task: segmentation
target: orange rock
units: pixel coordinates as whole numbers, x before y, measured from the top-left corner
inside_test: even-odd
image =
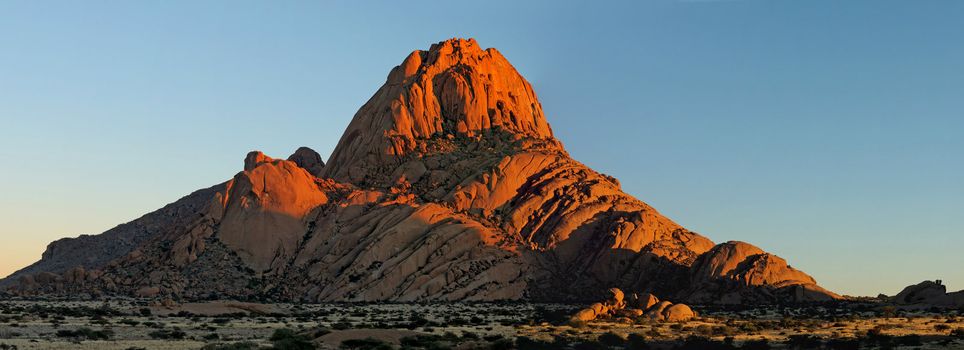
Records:
[[[693,265],[691,275],[691,284],[687,299],[700,302],[718,302],[720,295],[726,295],[725,302],[735,303],[756,302],[771,302],[778,298],[787,301],[803,302],[808,301],[822,301],[840,299],[838,295],[820,288],[812,277],[789,266],[785,260],[775,255],[767,253],[756,247],[744,242],[730,241],[716,246],[699,257]]]
[[[691,309],[691,308],[684,304],[674,304],[666,308],[662,313],[664,320],[668,322],[674,322],[687,321],[695,317],[696,315]]]
[[[532,87],[496,49],[483,49],[472,39],[453,39],[433,45],[428,51],[415,51],[390,73],[385,85],[358,111],[332,155],[325,172],[327,176],[343,181],[358,181],[383,164],[393,163],[417,150],[417,140],[429,139],[437,135],[456,135],[471,137],[496,129],[538,139],[552,139],[552,133]],[[352,169],[365,173],[351,176]]]
[[[618,310],[615,313],[616,316],[622,317],[626,317],[632,319],[642,316],[644,313],[644,311],[640,309],[632,308],[628,308],[624,309]]]
[[[259,165],[263,163],[268,163],[273,161],[273,159],[265,155],[259,151],[251,151],[246,155],[244,162],[244,171],[249,171],[253,169]]]
[[[668,308],[674,304],[668,301],[660,301],[645,311],[645,316],[653,320],[665,320],[664,311]]]
[[[223,196],[223,213],[219,219],[219,239],[238,253],[244,261],[256,271],[263,271],[269,268],[278,255],[289,256],[295,253],[298,241],[303,237],[307,229],[307,224],[304,220],[305,215],[311,210],[328,201],[325,193],[314,180],[314,176],[292,161],[274,160],[258,152],[251,152],[246,159],[245,171],[238,174],[228,184]]]
[[[659,299],[654,295],[650,293],[644,293],[639,299],[638,303],[638,307],[644,310],[648,309],[659,302]]]

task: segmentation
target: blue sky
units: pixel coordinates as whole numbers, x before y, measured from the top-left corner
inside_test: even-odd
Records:
[[[814,0],[652,1],[599,4],[587,2],[492,1],[463,5],[447,2],[72,1],[68,2],[0,1],[0,156],[5,159],[0,178],[0,276],[37,260],[47,243],[58,238],[102,231],[169,203],[193,190],[224,181],[241,169],[244,153],[255,148],[281,158],[304,144],[328,156],[353,115],[409,52],[451,37],[475,37],[483,47],[497,47],[536,88],[553,129],[577,160],[620,179],[625,189],[685,226],[716,241],[745,240],[780,255],[833,291],[856,295],[894,294],[904,285],[941,277],[951,289],[964,289],[964,75],[964,2],[951,0],[861,1]]]

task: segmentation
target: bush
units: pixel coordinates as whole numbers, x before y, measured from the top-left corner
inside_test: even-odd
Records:
[[[766,340],[760,339],[762,340],[751,340],[744,343],[741,347],[741,349],[748,350],[769,350],[772,348]]]
[[[959,328],[961,327],[957,328],[953,331],[952,330],[951,335],[956,337],[959,338],[964,339],[964,328]]]
[[[270,338],[275,349],[284,350],[313,350],[317,348],[308,337],[304,335],[296,333],[294,330],[283,328],[275,331]]]
[[[839,350],[856,350],[860,348],[860,342],[855,339],[829,339],[826,344],[828,349]]]
[[[434,350],[443,349],[449,349],[451,344],[457,343],[461,340],[459,336],[451,332],[447,332],[442,335],[426,334],[403,337],[400,341],[403,349],[414,348]]]
[[[574,346],[574,350],[609,350],[608,346],[598,341],[585,341]]]
[[[599,336],[598,341],[605,345],[612,347],[618,346],[622,346],[626,341],[626,339],[619,335],[612,332],[608,332]]]
[[[175,328],[171,330],[164,330],[164,329],[153,331],[147,334],[153,339],[174,340],[184,339],[187,334],[179,329]]]
[[[897,336],[894,340],[897,345],[906,346],[922,346],[921,336],[914,334],[909,335]]]
[[[516,338],[515,346],[519,349],[530,350],[528,349],[537,350],[548,350],[555,349],[554,344],[549,342],[531,338],[524,336],[520,336]]]
[[[338,322],[332,325],[332,328],[336,330],[345,330],[353,328],[351,323],[342,321],[343,322]]]
[[[361,350],[392,350],[393,348],[391,345],[383,341],[369,337],[370,338],[358,339],[353,339],[345,340],[341,342],[340,348],[344,349]]]
[[[694,350],[728,350],[735,349],[730,345],[728,345],[722,342],[712,340],[708,338],[696,336],[690,336],[683,342],[679,349]]]
[[[88,328],[81,328],[76,330],[59,330],[55,333],[57,337],[68,338],[82,339],[93,340],[107,340],[111,338],[114,334],[114,332],[110,330],[101,330],[95,331]]]
[[[822,342],[819,338],[809,335],[797,334],[795,335],[790,335],[785,343],[790,349],[812,349],[821,348]]]
[[[626,349],[633,350],[645,350],[650,349],[650,347],[646,340],[645,335],[637,334],[633,334],[629,334],[627,340],[628,344]]]
[[[259,348],[258,344],[251,342],[239,342],[241,343],[219,344],[208,344],[201,348],[201,350],[258,350]]]
[[[508,350],[515,349],[515,346],[511,340],[503,338],[499,338],[494,340],[489,347],[490,350]]]

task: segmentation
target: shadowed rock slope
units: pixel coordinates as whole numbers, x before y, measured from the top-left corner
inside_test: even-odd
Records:
[[[116,247],[117,256],[88,262],[83,251],[47,256],[38,264],[51,267],[41,282],[25,273],[14,276],[22,282],[12,290],[20,294],[74,292],[191,298],[235,297],[280,300],[335,301],[393,300],[398,301],[527,299],[532,300],[594,300],[612,287],[634,292],[649,292],[683,301],[763,302],[829,300],[838,296],[817,286],[812,278],[788,266],[784,260],[744,243],[730,242],[715,246],[709,239],[685,229],[620,189],[619,182],[570,158],[552,132],[532,87],[495,48],[481,49],[474,40],[453,39],[436,44],[426,51],[415,51],[391,71],[386,82],[355,115],[326,165],[316,153],[303,147],[286,160],[276,160],[254,151],[246,157],[244,170],[229,181],[202,194],[204,205],[185,206],[185,211],[167,217],[165,229],[149,231],[135,245]],[[82,271],[73,271],[69,282],[64,275],[73,264],[83,266]]]

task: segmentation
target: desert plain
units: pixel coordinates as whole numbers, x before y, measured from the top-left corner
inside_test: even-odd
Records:
[[[580,305],[513,302],[445,303],[381,303],[275,304],[223,301],[177,303],[121,298],[102,301],[38,300],[26,298],[0,301],[0,349],[637,349],[943,349],[964,348],[964,314],[959,310],[893,307],[875,300],[837,302],[799,306],[692,306],[699,316],[686,321],[671,322],[624,318],[602,318],[574,325],[569,318]]]

